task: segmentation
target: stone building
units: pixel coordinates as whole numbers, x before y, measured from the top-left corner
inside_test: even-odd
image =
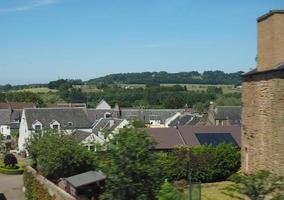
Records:
[[[246,173],[251,173],[257,170],[264,169],[269,170],[280,175],[284,175],[284,10],[273,10],[257,19],[258,31],[257,68],[243,75],[243,102],[242,125],[242,171]]]

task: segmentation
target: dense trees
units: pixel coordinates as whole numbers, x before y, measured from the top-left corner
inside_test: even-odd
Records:
[[[46,176],[52,179],[56,180],[62,177],[66,177],[85,172],[91,169],[94,169],[94,165],[91,153],[85,147],[81,145],[69,135],[62,133],[48,131],[43,134],[34,134],[30,139],[27,144],[27,148],[29,155],[37,169]]]
[[[154,72],[132,73],[127,73],[113,74],[98,78],[89,80],[87,83],[90,84],[95,84],[99,83],[110,84],[122,83],[127,84],[142,84],[165,83],[178,83],[201,84],[225,84],[240,85],[241,81],[240,76],[243,72],[229,73],[225,73],[222,71],[206,71],[202,73],[196,71],[191,72],[170,73],[164,72]]]
[[[156,162],[156,155],[150,150],[155,143],[151,137],[142,130],[132,129],[125,129],[120,131],[120,133],[116,135],[101,148],[107,150],[96,153],[98,166],[108,177],[106,193],[104,195],[104,199],[111,199],[122,200],[126,199],[133,200],[140,199],[147,200],[156,199],[156,195],[163,180],[161,180],[159,168],[153,167]]]
[[[37,94],[32,92],[22,91],[24,92],[12,92],[0,93],[0,102],[30,102],[38,104],[39,106],[43,105],[43,101],[41,97]]]

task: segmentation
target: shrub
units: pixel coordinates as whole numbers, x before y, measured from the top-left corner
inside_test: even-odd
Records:
[[[158,194],[158,200],[178,200],[182,199],[182,196],[180,192],[172,185],[168,182],[166,181],[161,187],[161,188]]]
[[[21,168],[12,169],[0,167],[0,173],[10,175],[15,175],[22,174],[24,170],[25,169]]]
[[[275,199],[283,199],[284,182],[284,178],[283,177],[279,177],[267,171],[262,170],[250,175],[243,175],[237,174],[229,178],[237,184],[233,185],[230,189],[238,192],[241,194],[245,195],[251,199],[252,200],[263,200],[272,195],[276,195]]]
[[[211,145],[195,147],[191,148],[184,146],[177,149],[174,153],[176,157],[175,164],[176,168],[171,169],[177,171],[171,174],[176,174],[176,177],[173,177],[177,180],[184,179],[188,180],[190,174],[193,181],[200,182],[210,182],[226,180],[230,176],[238,171],[240,167],[240,150],[229,144],[221,144],[215,147]]]
[[[16,166],[18,162],[17,163],[17,158],[12,154],[6,154],[4,158],[4,162],[5,166],[14,167]]]

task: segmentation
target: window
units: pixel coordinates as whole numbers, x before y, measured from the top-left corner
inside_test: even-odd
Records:
[[[111,113],[108,112],[104,114],[104,118],[110,118],[111,117]]]
[[[35,130],[40,130],[41,129],[41,125],[35,125]]]
[[[53,129],[59,129],[59,125],[53,125]]]
[[[39,133],[42,127],[41,125],[35,125],[35,129],[34,127],[36,133]]]
[[[68,126],[73,126],[73,122],[68,122]]]

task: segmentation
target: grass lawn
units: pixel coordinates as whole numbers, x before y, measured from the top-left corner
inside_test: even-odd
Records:
[[[233,183],[228,181],[226,181],[222,182],[210,183],[202,184],[201,194],[202,192],[202,200],[238,200],[242,199],[239,194],[229,191],[228,187],[235,183]],[[185,194],[185,199],[189,199],[188,196],[188,191],[186,191]]]

